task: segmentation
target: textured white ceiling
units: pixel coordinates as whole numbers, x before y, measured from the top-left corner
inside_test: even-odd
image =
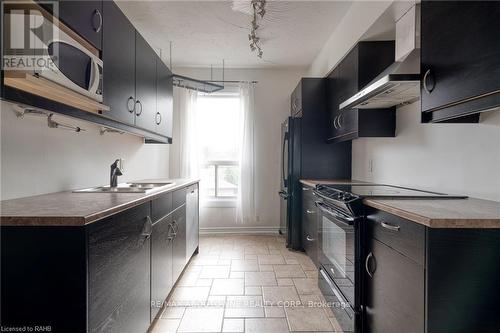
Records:
[[[264,59],[259,59],[254,52],[250,52],[248,39],[251,17],[245,13],[245,8],[251,6],[249,1],[235,3],[227,1],[127,1],[118,1],[119,6],[151,45],[157,49],[162,49],[163,59],[168,63],[169,41],[173,42],[172,61],[174,67],[192,67],[209,66],[220,67],[224,58],[227,68],[298,67],[308,66],[312,61],[351,5],[349,1],[268,1],[267,11],[258,33],[263,43]]]

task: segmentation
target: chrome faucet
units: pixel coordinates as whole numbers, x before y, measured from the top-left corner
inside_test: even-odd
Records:
[[[120,159],[116,159],[112,165],[111,163],[110,169],[111,167],[110,174],[110,187],[117,187],[117,177],[123,175],[122,170],[122,160]]]

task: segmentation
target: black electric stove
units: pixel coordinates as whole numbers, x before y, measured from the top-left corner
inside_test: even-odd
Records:
[[[361,283],[362,224],[363,220],[363,198],[410,199],[458,199],[466,197],[394,186],[353,183],[354,184],[339,184],[317,185],[314,192],[317,198],[316,204],[318,208],[318,236],[319,286],[326,299],[333,304],[333,310],[340,325],[345,332],[359,332],[361,323],[361,296],[359,287]]]
[[[333,205],[354,216],[360,216],[362,213],[361,199],[366,198],[395,199],[464,199],[468,196],[456,195],[452,195],[443,193],[420,190],[396,186],[389,185],[369,184],[355,183],[353,184],[330,184],[326,185],[320,184],[316,186],[315,193],[327,201],[328,205]]]

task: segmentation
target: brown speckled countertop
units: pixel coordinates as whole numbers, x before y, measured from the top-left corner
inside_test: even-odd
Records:
[[[82,226],[133,207],[148,201],[161,194],[173,191],[196,183],[200,180],[194,179],[175,179],[171,180],[163,179],[157,179],[153,180],[143,180],[149,182],[159,182],[170,181],[175,183],[174,185],[146,193],[74,193],[70,191],[60,192],[54,193],[1,201],[0,218],[1,226]]]
[[[471,198],[466,199],[363,199],[366,205],[432,228],[500,228],[500,202]],[[301,180],[301,183],[313,187],[318,184],[342,184],[367,183],[362,181],[350,180]]]

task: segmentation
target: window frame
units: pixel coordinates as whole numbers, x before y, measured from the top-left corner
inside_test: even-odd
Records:
[[[200,195],[200,204],[204,207],[218,207],[225,208],[236,207],[237,196],[227,196],[221,197],[217,195],[218,189],[218,168],[221,166],[233,166],[240,167],[239,160],[213,160],[200,164],[200,167],[214,166],[214,175],[215,179],[214,184],[214,196],[206,196]],[[241,98],[238,87],[227,87],[222,91],[208,94],[206,93],[198,92],[198,97],[207,98],[213,97],[216,98]]]

